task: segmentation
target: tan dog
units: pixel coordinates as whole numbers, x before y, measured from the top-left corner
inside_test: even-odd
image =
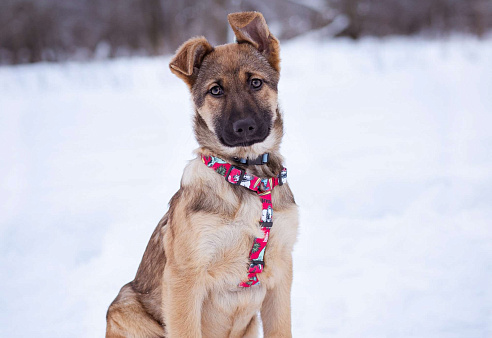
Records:
[[[201,147],[197,151],[197,158],[191,161],[184,170],[180,189],[170,201],[170,208],[153,233],[134,280],[124,286],[107,311],[107,337],[257,337],[260,313],[265,337],[291,337],[290,293],[292,280],[292,249],[296,239],[298,222],[297,207],[287,184],[275,187],[272,194],[274,220],[264,258],[265,266],[263,272],[258,274],[259,284],[248,287],[239,287],[239,282],[248,280],[249,257],[255,237],[263,236],[258,222],[262,214],[262,205],[256,193],[241,186],[231,184],[202,162],[201,155],[213,155],[232,163],[239,158],[255,159],[265,153],[269,153],[269,162],[263,165],[244,165],[247,174],[265,178],[275,177],[281,172],[283,159],[278,151],[283,133],[283,123],[277,100],[277,86],[279,78],[279,42],[270,32],[262,15],[256,12],[231,13],[228,18],[236,36],[237,43],[213,47],[202,37],[190,39],[180,47],[170,64],[171,71],[186,82],[190,89],[195,107],[195,134]]]

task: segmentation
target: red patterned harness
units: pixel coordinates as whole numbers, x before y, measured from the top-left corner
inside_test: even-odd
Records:
[[[239,286],[244,287],[249,287],[259,283],[257,274],[262,273],[264,266],[264,255],[270,232],[273,223],[272,218],[273,212],[271,194],[273,188],[286,182],[287,172],[286,168],[283,168],[279,176],[267,179],[262,179],[253,175],[246,174],[244,170],[236,167],[217,157],[211,156],[202,156],[203,163],[216,172],[225,177],[226,181],[234,185],[240,185],[249,189],[257,193],[260,198],[262,205],[262,214],[260,222],[260,227],[264,235],[262,238],[255,238],[253,246],[250,255],[250,265],[248,271],[248,282],[240,282]]]

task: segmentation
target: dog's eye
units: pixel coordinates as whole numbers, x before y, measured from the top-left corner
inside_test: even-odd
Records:
[[[223,94],[223,89],[218,85],[216,85],[211,88],[209,92],[213,95],[215,96],[219,96]]]
[[[251,82],[251,86],[255,89],[257,89],[261,87],[263,82],[259,79],[252,79]]]

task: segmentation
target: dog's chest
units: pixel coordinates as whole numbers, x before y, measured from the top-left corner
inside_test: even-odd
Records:
[[[288,209],[274,212],[273,219],[274,224],[271,230],[271,235],[268,241],[265,254],[265,268],[263,272],[258,274],[259,283],[250,287],[240,287],[239,283],[248,279],[249,258],[254,238],[262,235],[259,225],[262,210],[260,202],[255,200],[247,200],[238,211],[236,217],[217,228],[207,236],[207,241],[211,243],[220,238],[212,252],[208,273],[212,278],[208,291],[208,295],[203,304],[204,314],[202,320],[202,324],[205,330],[217,330],[217,327],[222,327],[218,323],[232,323],[232,329],[239,327],[246,327],[250,320],[260,311],[266,295],[282,279],[290,277],[286,273],[290,268],[289,263],[297,229],[297,209],[295,205]],[[217,333],[209,336],[223,336],[227,334]]]
[[[224,280],[231,286],[237,286],[240,280],[246,278],[249,259],[249,255],[252,248],[254,238],[263,236],[259,224],[262,210],[260,201],[257,196],[248,194],[242,197],[236,208],[235,212],[231,215],[216,215],[203,225],[199,242],[199,248],[203,255],[208,257],[207,272],[219,282]]]
[[[255,194],[247,194],[242,197],[233,218],[217,216],[215,222],[211,222],[205,226],[201,240],[201,245],[204,250],[204,254],[208,256],[207,273],[213,277],[215,286],[221,289],[234,291],[241,290],[238,286],[239,282],[247,280],[251,252],[255,238],[263,238],[264,234],[260,227],[259,222],[262,217],[262,205],[259,197]],[[281,266],[285,265],[285,261],[289,259],[296,235],[297,221],[297,210],[294,204],[291,209],[273,211],[273,226],[266,247],[264,259],[265,263],[265,270],[257,275],[261,284],[268,285],[273,284],[276,277],[274,272]]]

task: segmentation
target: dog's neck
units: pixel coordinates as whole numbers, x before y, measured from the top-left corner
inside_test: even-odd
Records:
[[[197,155],[213,156],[218,157],[232,164],[245,170],[249,174],[264,178],[274,177],[278,175],[283,167],[283,158],[280,154],[279,148],[283,132],[282,116],[277,108],[277,117],[274,124],[272,133],[269,137],[270,141],[269,145],[257,147],[256,145],[244,147],[229,148],[220,143],[214,133],[210,130],[205,122],[198,113],[195,114],[194,125],[194,129],[196,138],[201,147],[195,151]],[[242,165],[234,160],[234,157],[254,159],[265,153],[269,153],[268,163],[261,165]]]
[[[274,177],[279,174],[283,167],[283,158],[275,152],[268,155],[268,162],[261,164],[254,164],[244,165],[232,159],[234,162],[230,162],[236,165],[245,169],[248,174],[252,174],[256,176],[265,178]],[[227,159],[229,162],[231,159]]]

